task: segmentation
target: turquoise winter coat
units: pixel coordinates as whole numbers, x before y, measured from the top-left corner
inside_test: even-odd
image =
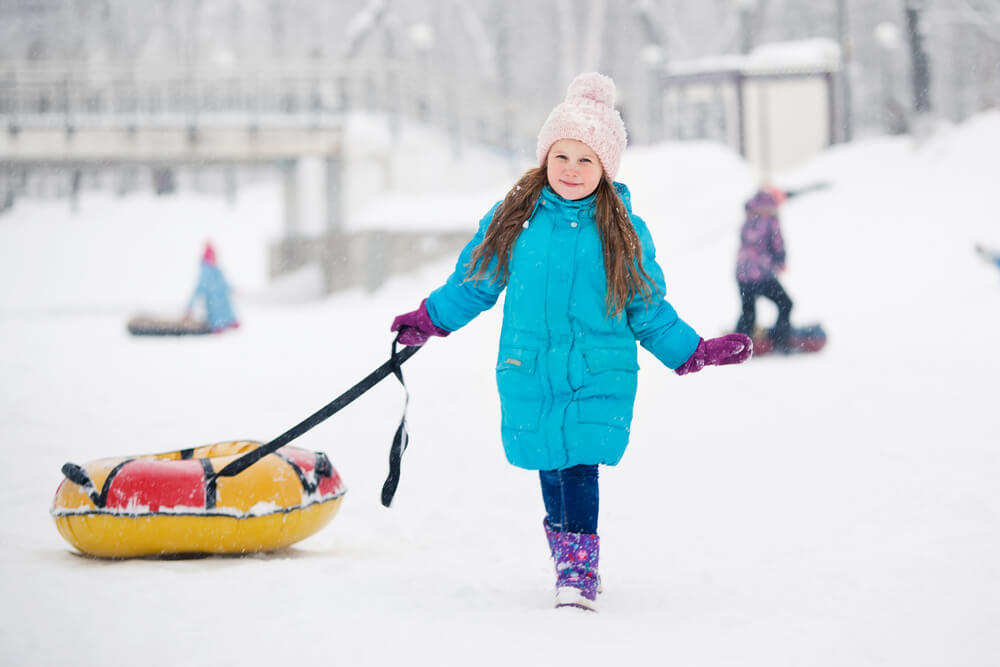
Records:
[[[681,366],[696,349],[700,338],[663,297],[666,288],[650,234],[642,219],[632,214],[629,192],[623,184],[615,183],[641,241],[643,266],[659,291],[648,305],[639,295],[628,305],[623,316],[608,318],[605,304],[606,278],[601,244],[594,216],[594,195],[579,201],[566,201],[546,186],[510,255],[508,280],[503,284],[496,281],[495,263],[489,268],[494,280],[472,281],[466,278],[469,259],[480,243],[498,205],[481,219],[478,232],[460,254],[455,270],[444,285],[432,292],[425,303],[432,320],[440,327],[453,332],[496,303],[500,293],[506,289],[496,373],[502,413],[502,438],[507,458],[514,465],[527,469],[554,470],[581,464],[617,464],[627,446],[637,384],[637,340],[669,368]]]

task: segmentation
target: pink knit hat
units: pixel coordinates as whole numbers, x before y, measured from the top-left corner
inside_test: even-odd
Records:
[[[536,152],[539,166],[544,166],[551,146],[560,139],[576,139],[586,144],[597,154],[607,175],[613,180],[618,170],[626,144],[626,130],[620,114],[614,107],[616,88],[611,78],[595,72],[579,74],[568,87],[565,100],[554,108],[539,132]]]

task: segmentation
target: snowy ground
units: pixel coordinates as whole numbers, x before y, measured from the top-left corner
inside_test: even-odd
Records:
[[[823,321],[831,340],[821,355],[765,359],[678,379],[644,352],[631,448],[620,466],[602,471],[602,612],[596,615],[551,610],[552,570],[540,524],[542,511],[535,475],[507,466],[501,451],[493,373],[499,311],[486,314],[445,341],[433,341],[406,365],[411,441],[395,506],[387,511],[377,502],[389,443],[402,407],[402,390],[389,380],[297,443],[327,452],[350,489],[341,511],[326,529],[286,551],[261,557],[118,561],[91,560],[72,554],[47,515],[62,463],[122,454],[149,453],[237,438],[270,439],[327,402],[388,357],[391,316],[411,308],[447,275],[447,262],[392,281],[375,294],[347,293],[312,302],[283,301],[281,289],[265,284],[263,240],[276,233],[277,192],[267,188],[243,195],[237,207],[193,197],[120,200],[87,195],[76,218],[61,204],[24,202],[0,219],[0,432],[8,464],[0,469],[1,661],[6,664],[274,665],[277,661],[353,665],[654,664],[760,667],[1000,665],[1000,500],[997,411],[1000,272],[975,258],[974,241],[1000,248],[996,193],[1000,165],[1000,113],[991,113],[916,145],[908,138],[872,140],[833,150],[779,179],[787,186],[827,179],[830,189],[788,202],[783,215],[795,322]],[[627,152],[621,178],[632,186],[635,208],[652,226],[674,306],[704,335],[717,335],[734,324],[738,304],[731,276],[741,202],[754,184],[745,165],[717,146],[666,145]],[[192,287],[200,242],[216,238],[221,263],[241,289],[237,305],[245,327],[223,336],[187,340],[143,340],[127,336],[124,321],[135,309],[178,310]],[[491,200],[469,212],[470,231]]]

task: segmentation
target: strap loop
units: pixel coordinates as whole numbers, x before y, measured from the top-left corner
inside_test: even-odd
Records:
[[[409,394],[403,378],[401,366],[397,356],[397,338],[392,344],[390,361],[392,372],[403,386],[405,397],[403,414],[394,436],[389,455],[389,472],[382,489],[381,496],[382,506],[389,508],[394,497],[400,476],[402,456],[408,445],[408,434],[406,426],[406,415],[409,399]]]

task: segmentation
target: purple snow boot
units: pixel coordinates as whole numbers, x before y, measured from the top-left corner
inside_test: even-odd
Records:
[[[557,574],[555,607],[576,607],[593,611],[597,610],[595,602],[599,584],[598,566],[599,560],[599,535],[592,534],[549,531],[546,523],[547,534],[551,533],[550,543],[555,561]]]
[[[555,545],[561,532],[554,530],[546,517],[543,521],[543,526],[544,530],[550,550],[550,556],[555,562]],[[601,594],[604,592],[601,578],[599,574],[597,576],[597,594]]]

